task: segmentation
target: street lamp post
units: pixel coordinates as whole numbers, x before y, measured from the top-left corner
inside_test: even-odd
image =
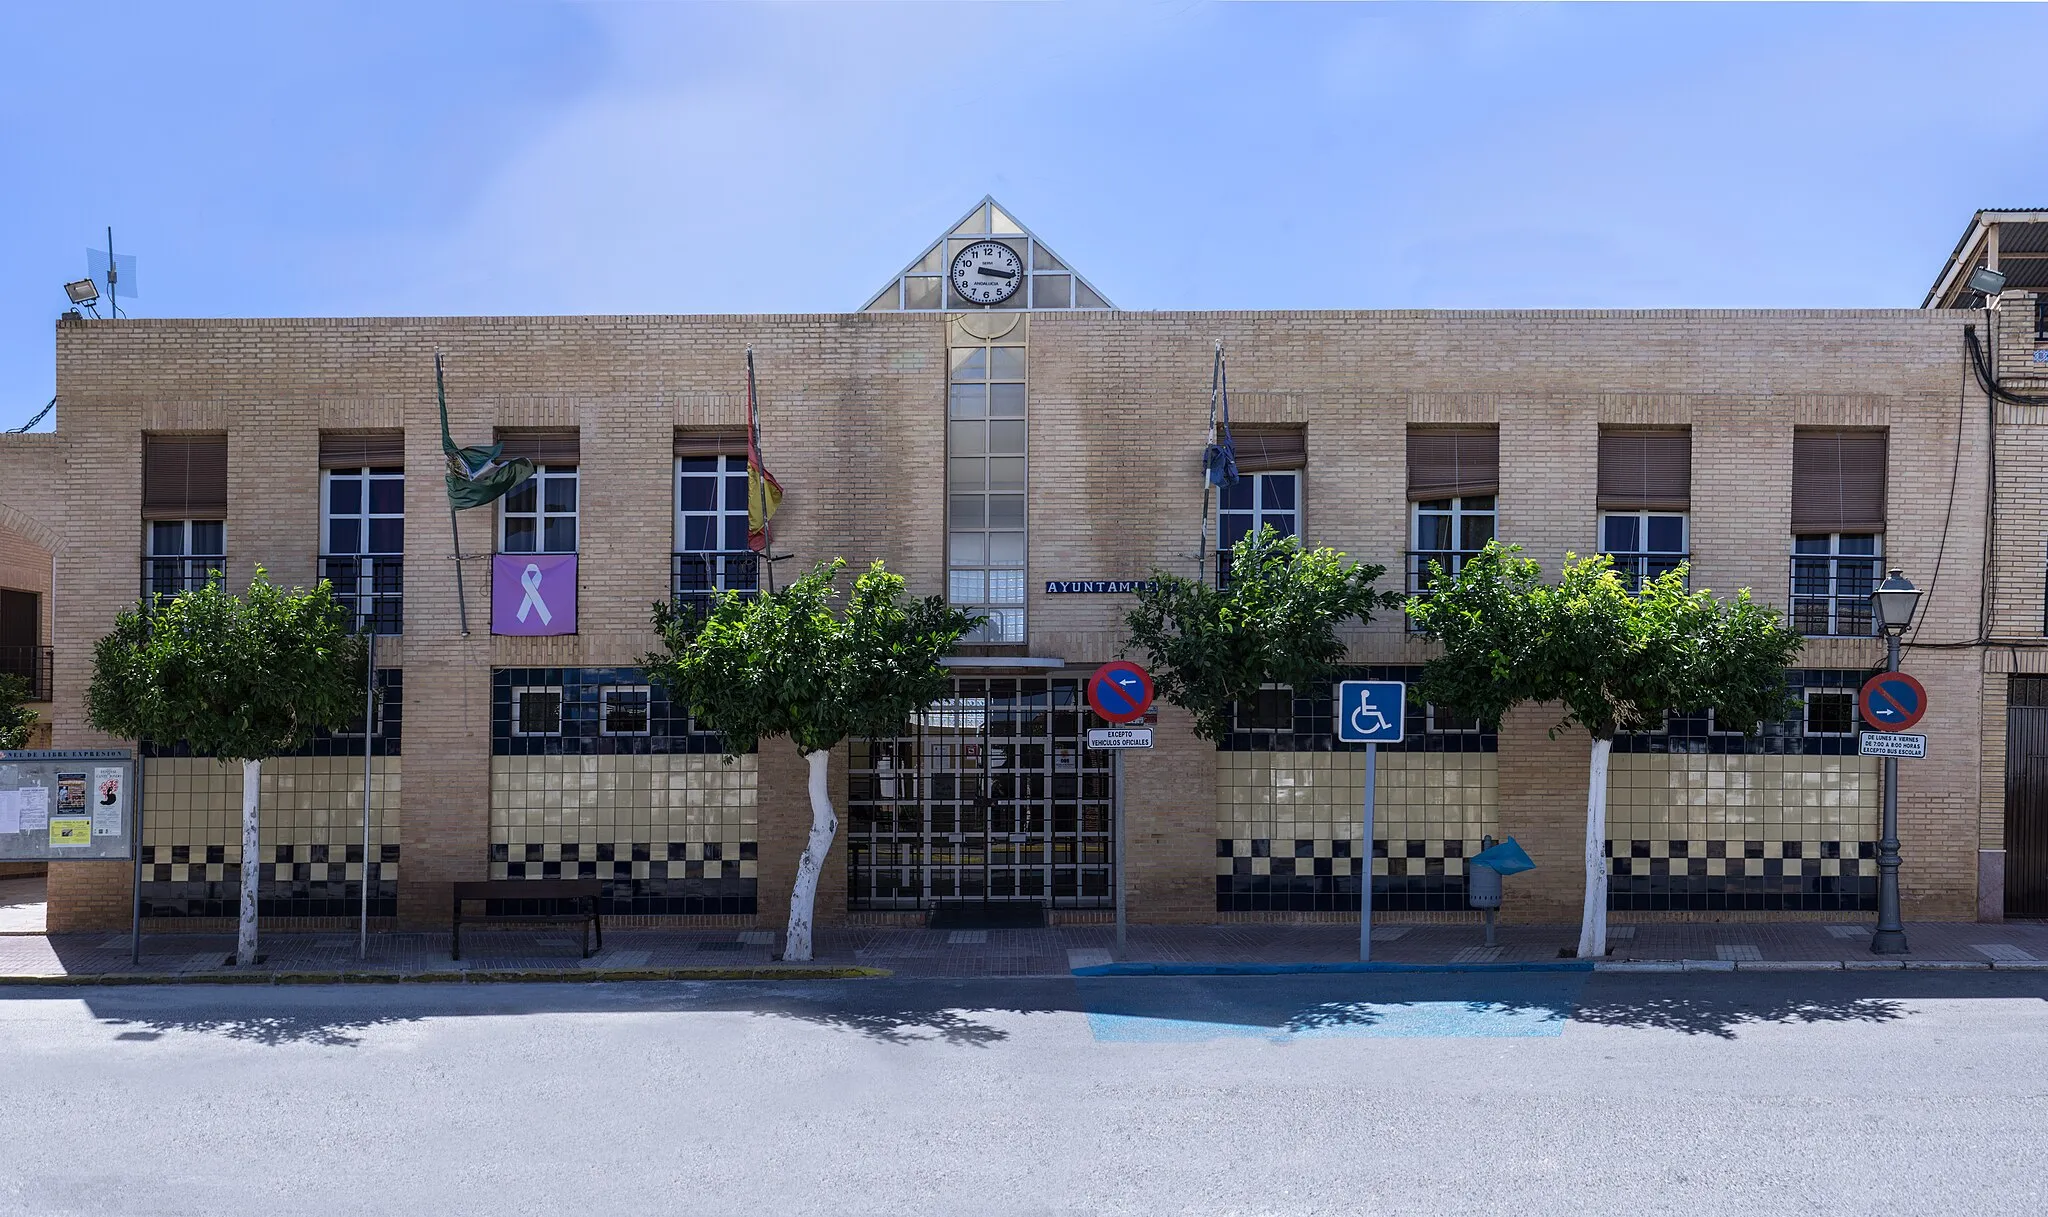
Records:
[[[1909,950],[1901,919],[1898,873],[1900,865],[1897,803],[1898,759],[1888,755],[1883,762],[1883,819],[1878,861],[1880,873],[1878,922],[1870,950],[1880,954],[1903,954]],[[1887,640],[1887,671],[1900,671],[1901,635],[1910,625],[1922,592],[1894,568],[1869,595],[1874,615]]]

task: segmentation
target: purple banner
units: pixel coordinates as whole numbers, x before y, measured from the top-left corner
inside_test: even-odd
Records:
[[[576,634],[577,576],[576,554],[494,555],[492,585],[492,633],[499,635],[532,636]]]

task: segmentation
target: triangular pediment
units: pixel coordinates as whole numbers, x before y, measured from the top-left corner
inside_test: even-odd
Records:
[[[1113,309],[1112,303],[989,195],[985,197],[915,259],[865,305],[862,311],[976,311],[985,309],[1032,310]],[[988,302],[963,297],[949,274],[956,259],[978,259],[988,267],[979,272],[981,282],[1004,286],[1012,273],[1020,280],[1013,292]],[[976,290],[976,275],[968,274],[968,290]]]

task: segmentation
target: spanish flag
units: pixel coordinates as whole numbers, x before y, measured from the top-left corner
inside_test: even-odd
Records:
[[[764,553],[768,551],[772,533],[769,524],[783,497],[782,488],[766,467],[761,454],[756,406],[755,376],[752,350],[750,346],[746,352],[748,436],[747,456],[748,482],[748,542],[751,550]]]

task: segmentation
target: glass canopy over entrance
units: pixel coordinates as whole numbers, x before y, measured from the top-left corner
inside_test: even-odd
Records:
[[[983,309],[1044,310],[1107,309],[1116,307],[990,197],[985,197],[961,221],[917,258],[865,305],[862,311],[963,311]]]

